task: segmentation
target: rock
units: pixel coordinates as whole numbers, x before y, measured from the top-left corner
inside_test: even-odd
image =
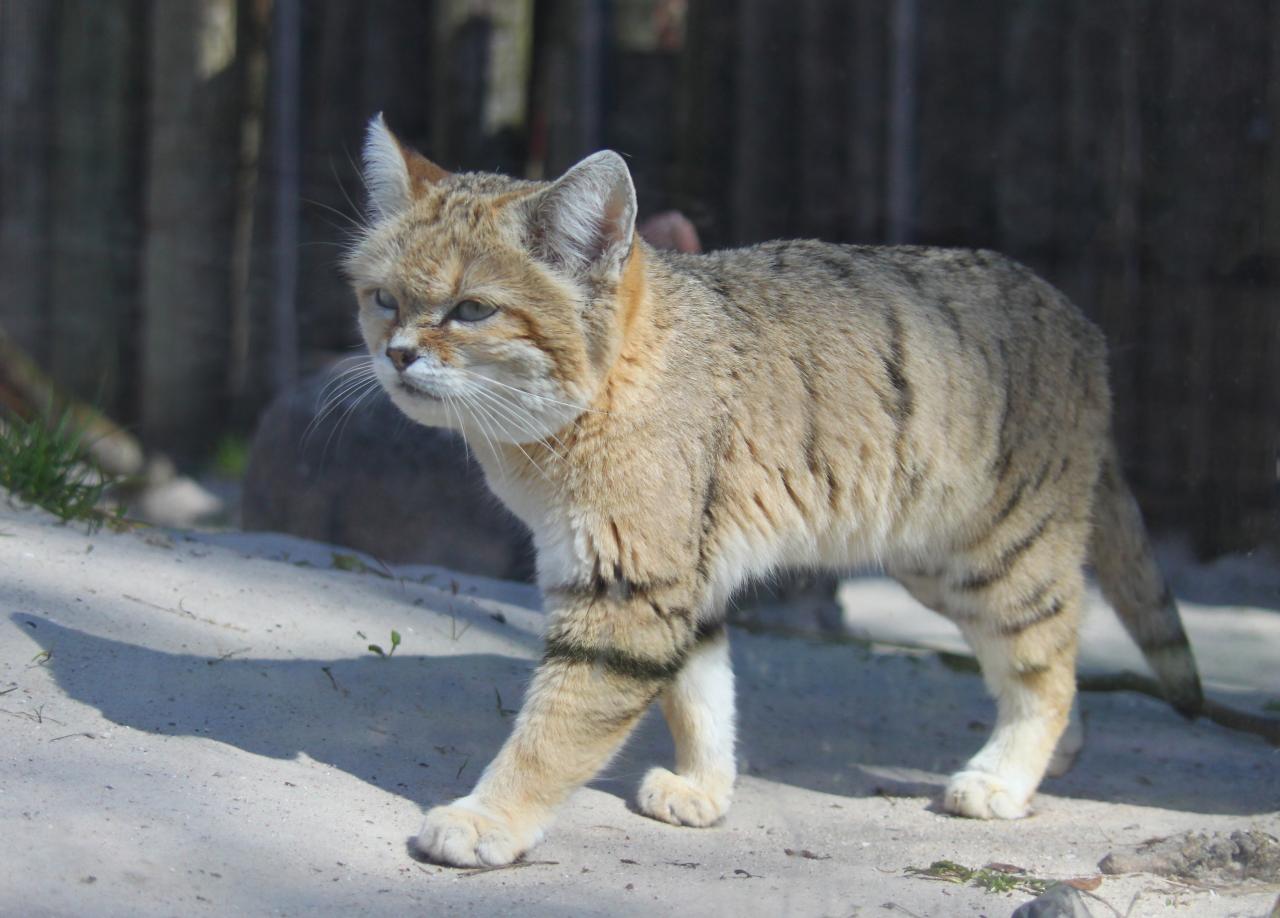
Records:
[[[251,447],[242,500],[242,524],[245,529],[275,531],[358,549],[388,562],[433,564],[484,576],[520,580],[532,579],[533,553],[526,531],[486,488],[482,471],[454,432],[417,425],[403,416],[380,390],[356,392],[318,421],[326,386],[338,378],[336,368],[314,375],[275,399],[261,417]]]
[[[191,527],[218,517],[226,510],[224,501],[190,478],[183,476],[173,476],[155,484],[147,486],[130,501],[129,511],[130,515],[156,525],[177,528]]]
[[[251,446],[242,495],[241,522],[244,529],[280,532],[357,549],[391,563],[426,563],[500,579],[533,580],[533,547],[526,531],[486,487],[483,472],[454,432],[417,425],[403,416],[379,389],[360,402],[360,392],[316,422],[324,406],[323,394],[339,374],[335,368],[315,375],[273,401],[261,418]],[[735,622],[817,635],[840,631],[835,576],[807,572],[773,577],[769,583],[745,589],[734,600],[731,617]]]
[[[643,221],[638,229],[646,241],[658,248],[685,253],[697,253],[702,251],[700,240],[696,229],[690,220],[678,211],[667,211],[652,216]]]
[[[1144,872],[1220,885],[1248,880],[1261,880],[1265,882],[1280,882],[1280,840],[1258,829],[1225,834],[1189,833],[1173,837],[1152,839],[1131,850],[1110,853],[1098,864],[1103,873],[1112,874]]]
[[[1068,885],[1059,883],[1052,886],[1038,897],[1022,905],[1013,912],[1011,918],[1092,918],[1092,914],[1086,906],[1082,894],[1076,889]]]

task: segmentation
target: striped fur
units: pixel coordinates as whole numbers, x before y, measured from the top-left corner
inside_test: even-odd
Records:
[[[660,701],[676,742],[676,770],[654,769],[643,781],[638,805],[648,815],[681,825],[708,825],[727,812],[735,773],[732,677],[723,625],[724,603],[743,582],[785,566],[880,563],[926,605],[956,621],[974,648],[999,711],[991,739],[947,786],[945,807],[968,817],[1022,816],[1069,721],[1085,563],[1092,556],[1105,590],[1181,709],[1194,713],[1200,701],[1194,662],[1112,452],[1104,347],[1099,333],[1060,293],[1016,263],[990,252],[778,242],[703,256],[658,253],[634,236],[634,191],[620,158],[597,154],[550,186],[483,175],[450,175],[408,153],[403,181],[388,173],[388,151],[404,148],[371,125],[374,188],[413,189],[409,204],[383,200],[348,263],[374,368],[397,404],[415,421],[461,429],[496,492],[533,530],[549,620],[545,653],[511,737],[468,797],[430,812],[416,844],[428,857],[451,864],[506,864],[535,843],[563,799],[604,765],[651,702]],[[450,318],[465,299],[497,307],[482,323]],[[419,358],[396,366],[385,355],[392,345]]]

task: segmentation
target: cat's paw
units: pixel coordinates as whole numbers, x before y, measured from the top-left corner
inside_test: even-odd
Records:
[[[640,787],[637,802],[642,813],[658,820],[680,826],[705,827],[713,824],[723,817],[729,808],[731,793],[731,781],[722,789],[705,788],[687,778],[660,767],[654,767],[647,773]]]
[[[1027,815],[1029,802],[1027,795],[1016,791],[995,775],[980,770],[964,770],[953,775],[949,781],[945,792],[943,805],[946,812],[965,817],[983,819],[1017,819]]]
[[[431,862],[460,867],[502,866],[513,862],[541,839],[541,832],[536,829],[521,828],[468,797],[464,797],[451,804],[434,808],[427,813],[421,831],[414,840],[414,848]]]

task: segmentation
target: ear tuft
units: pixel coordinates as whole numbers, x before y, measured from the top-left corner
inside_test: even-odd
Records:
[[[406,160],[399,142],[386,126],[383,116],[380,111],[368,124],[362,156],[364,180],[368,193],[368,205],[372,216],[378,219],[385,219],[404,210],[410,202],[410,177]]]
[[[401,212],[411,203],[415,189],[442,181],[449,176],[448,172],[417,152],[405,147],[386,126],[382,113],[378,113],[370,122],[367,129],[363,153],[364,180],[368,190],[369,207],[375,219],[385,219]]]
[[[536,199],[533,221],[534,234],[545,258],[555,263],[562,264],[576,273],[587,273],[603,267],[606,274],[617,274],[631,249],[636,217],[636,197],[630,173],[623,159],[614,151],[601,151],[582,160]]]

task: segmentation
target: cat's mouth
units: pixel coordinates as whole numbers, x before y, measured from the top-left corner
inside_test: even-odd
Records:
[[[395,384],[397,389],[410,395],[416,397],[423,398],[437,402],[443,402],[443,398],[436,394],[425,390],[414,385],[403,378],[398,378]]]

